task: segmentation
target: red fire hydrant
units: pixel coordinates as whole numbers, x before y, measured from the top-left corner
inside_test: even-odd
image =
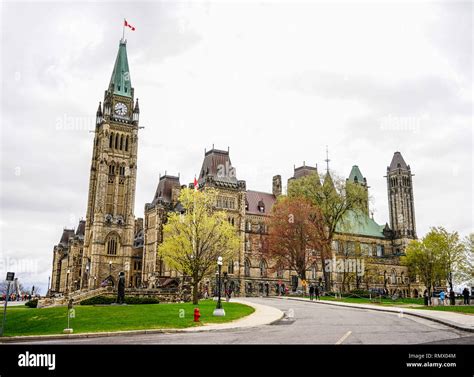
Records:
[[[199,322],[200,317],[201,315],[199,309],[200,308],[195,308],[194,311],[194,322]]]

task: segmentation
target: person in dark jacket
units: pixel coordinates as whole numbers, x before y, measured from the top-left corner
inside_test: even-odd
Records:
[[[466,288],[465,287],[463,291],[462,294],[463,292],[464,304],[466,305],[470,305],[470,293],[467,287]]]
[[[450,305],[455,305],[455,294],[453,290],[451,288],[449,296],[450,300]]]
[[[316,286],[315,289],[315,296],[316,300],[320,300],[320,290],[319,286]]]
[[[424,299],[424,305],[427,306],[428,306],[429,302],[428,292],[429,291],[425,290],[423,295]]]
[[[314,290],[315,292],[314,287],[312,283],[309,288],[309,292],[310,300],[313,300],[314,298]]]

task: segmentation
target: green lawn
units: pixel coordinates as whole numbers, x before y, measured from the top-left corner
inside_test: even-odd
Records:
[[[427,306],[419,307],[412,307],[418,309],[430,310],[445,311],[456,312],[464,314],[474,314],[474,306],[463,306],[457,305],[459,306],[437,306],[425,307]]]
[[[396,300],[389,299],[385,298],[381,299],[373,299],[371,300],[367,298],[353,297],[342,297],[341,299],[337,298],[337,299],[333,296],[322,296],[320,300],[343,302],[352,303],[371,304],[386,305],[393,306],[406,305],[410,304],[423,305],[423,298],[400,298]]]
[[[226,313],[226,317],[214,317],[212,313],[216,306],[216,302],[212,300],[201,300],[198,306],[201,313],[201,323],[193,323],[193,314],[195,306],[191,303],[165,303],[145,305],[101,306],[75,306],[75,318],[70,320],[74,333],[101,332],[128,330],[179,328],[198,326],[203,324],[228,322],[245,316],[254,312],[253,308],[244,304],[222,302]],[[44,335],[49,334],[62,334],[67,325],[67,307],[44,308],[40,309],[23,307],[9,307],[7,311],[7,318],[4,336]]]
[[[333,296],[323,296],[320,300],[351,303],[370,304],[388,306],[396,306],[409,308],[414,309],[434,310],[443,311],[448,311],[461,313],[466,314],[474,314],[474,306],[429,306],[431,307],[424,306],[424,302],[423,298],[400,298],[396,300],[386,299],[369,300],[368,298],[350,297],[344,297],[341,299],[337,299]]]

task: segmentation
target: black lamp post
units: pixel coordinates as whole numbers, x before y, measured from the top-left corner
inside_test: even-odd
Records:
[[[66,280],[66,294],[69,294],[69,279],[70,269],[67,269]]]
[[[216,308],[213,313],[214,316],[225,316],[225,312],[223,308],[222,309],[221,296],[221,274],[222,262],[222,258],[223,257],[219,256],[217,261],[218,269],[218,297],[217,304]]]

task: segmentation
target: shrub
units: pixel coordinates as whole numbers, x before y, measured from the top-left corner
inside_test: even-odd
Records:
[[[105,305],[114,303],[117,300],[113,297],[107,296],[97,296],[84,300],[80,302],[80,305]]]
[[[25,307],[26,306],[30,308],[37,308],[38,303],[38,299],[34,299],[32,300],[31,300],[25,303]]]
[[[109,305],[116,302],[116,297],[106,296],[96,296],[82,301],[81,300],[80,305]],[[159,300],[155,298],[151,297],[139,297],[132,296],[128,297],[125,297],[125,303],[133,305],[142,304],[158,304]]]

